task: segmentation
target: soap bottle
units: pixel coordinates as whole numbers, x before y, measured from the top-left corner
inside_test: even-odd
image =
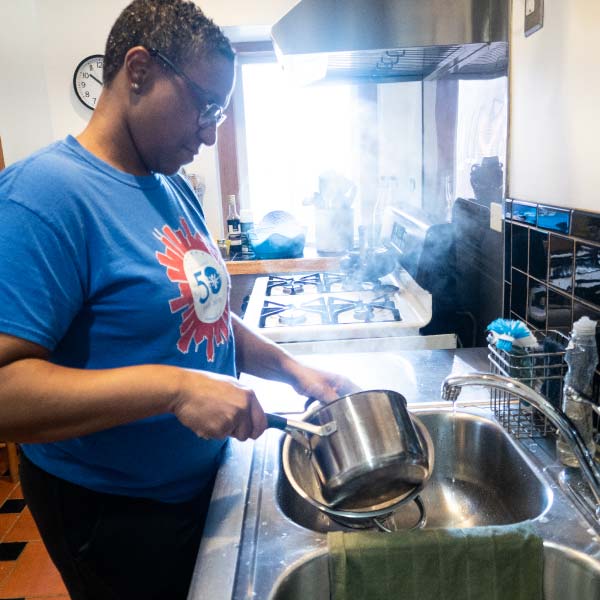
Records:
[[[229,258],[233,260],[241,258],[242,245],[241,234],[240,216],[237,211],[236,200],[236,195],[229,195],[228,198],[227,234],[230,243],[229,248]]]
[[[595,446],[593,434],[593,410],[591,405],[580,400],[580,396],[589,400],[591,397],[594,372],[598,364],[598,354],[596,342],[596,322],[585,316],[574,323],[570,340],[566,350],[565,358],[568,368],[564,381],[562,410],[575,425],[590,452],[594,456]],[[578,468],[579,464],[571,449],[561,435],[557,441],[557,454],[559,459],[564,465]]]

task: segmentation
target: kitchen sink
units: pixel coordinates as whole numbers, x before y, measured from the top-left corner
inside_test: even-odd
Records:
[[[498,423],[482,416],[448,410],[435,411],[420,411],[416,413],[431,435],[435,450],[435,462],[432,476],[420,496],[426,511],[426,528],[465,528],[489,525],[508,525],[540,517],[551,506],[552,490],[538,475],[515,443]],[[276,497],[279,508],[286,517],[298,525],[313,531],[322,533],[345,528],[332,520],[297,494],[288,481],[280,465],[277,478]],[[407,529],[419,521],[419,511],[414,501],[400,507],[384,524],[391,529]]]
[[[561,545],[544,542],[544,600],[568,600],[572,599],[589,600],[600,598],[600,562],[582,553]],[[269,600],[326,600],[330,599],[328,556],[326,550],[319,550],[304,558],[284,572],[275,584]]]
[[[562,482],[564,468],[556,461],[554,437],[512,439],[496,421],[489,407],[489,391],[473,389],[473,396],[454,410],[449,403],[436,403],[434,390],[439,388],[450,368],[435,368],[443,351],[434,351],[426,368],[421,365],[423,355],[404,354],[414,367],[417,382],[423,382],[409,408],[426,426],[433,440],[435,455],[433,475],[420,495],[427,513],[426,528],[465,528],[481,526],[510,527],[520,523],[544,541],[544,584],[546,600],[600,600],[600,522],[583,508]],[[349,529],[331,520],[294,491],[283,472],[281,453],[284,433],[271,429],[254,442],[232,442],[228,444],[216,484],[188,600],[218,597],[239,600],[258,598],[268,600],[329,599],[328,531]],[[390,529],[408,529],[418,521],[418,511],[414,502],[408,502],[383,523]],[[453,359],[452,371],[461,373],[464,367]]]

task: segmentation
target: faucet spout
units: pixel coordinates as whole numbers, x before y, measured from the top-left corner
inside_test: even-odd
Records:
[[[462,388],[466,386],[482,386],[501,390],[509,393],[529,403],[542,413],[562,434],[578,461],[583,475],[593,493],[596,503],[596,515],[600,515],[600,472],[597,467],[592,456],[574,424],[563,411],[555,407],[536,391],[519,381],[511,378],[490,373],[476,373],[460,375],[451,375],[444,380],[441,391],[442,399],[454,402],[458,397]]]

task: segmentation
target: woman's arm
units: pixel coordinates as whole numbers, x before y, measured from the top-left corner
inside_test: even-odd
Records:
[[[239,383],[235,378],[163,365],[148,365],[99,370],[74,369],[56,365],[48,361],[49,352],[41,346],[16,337],[0,334],[0,439],[19,442],[49,442],[84,435],[147,417],[170,412],[199,436],[210,438],[236,437],[241,440],[258,437],[266,426],[266,420],[253,391]]]
[[[333,373],[310,367],[302,363],[278,345],[250,329],[236,315],[232,315],[232,321],[236,343],[236,358],[239,371],[260,377],[284,382],[290,384],[299,394],[325,401],[331,401],[343,395],[357,391],[360,389],[347,378],[339,374]]]

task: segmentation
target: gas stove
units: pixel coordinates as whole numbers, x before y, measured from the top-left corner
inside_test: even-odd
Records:
[[[412,347],[441,349],[456,347],[456,336],[452,334],[421,336],[419,331],[432,320],[432,295],[415,281],[417,270],[402,266],[401,257],[410,257],[413,261],[422,245],[422,221],[412,221],[404,213],[394,212],[387,224],[387,246],[398,255],[397,268],[392,272],[376,280],[363,280],[354,272],[335,272],[285,273],[256,278],[244,316],[244,322],[275,342],[285,344],[286,348],[300,352],[323,350],[323,344],[328,343],[327,349],[338,351],[343,346],[354,351],[372,347],[385,338],[387,348],[394,339],[404,349]]]
[[[419,329],[427,324],[431,317],[431,296],[414,283],[407,274],[391,275],[378,283],[365,282],[360,285],[346,281],[341,273],[309,273],[290,276],[278,275],[258,278],[255,282],[243,320],[248,324],[259,329],[261,334],[277,342],[303,342],[321,340],[345,340],[349,339],[417,335]]]
[[[281,297],[276,301],[268,297],[264,302],[260,315],[259,326],[268,329],[274,327],[307,326],[358,323],[378,323],[388,321],[401,321],[402,319],[393,297],[388,293],[376,297],[370,292],[350,292],[343,294],[328,294],[300,296],[296,295],[293,299]]]

